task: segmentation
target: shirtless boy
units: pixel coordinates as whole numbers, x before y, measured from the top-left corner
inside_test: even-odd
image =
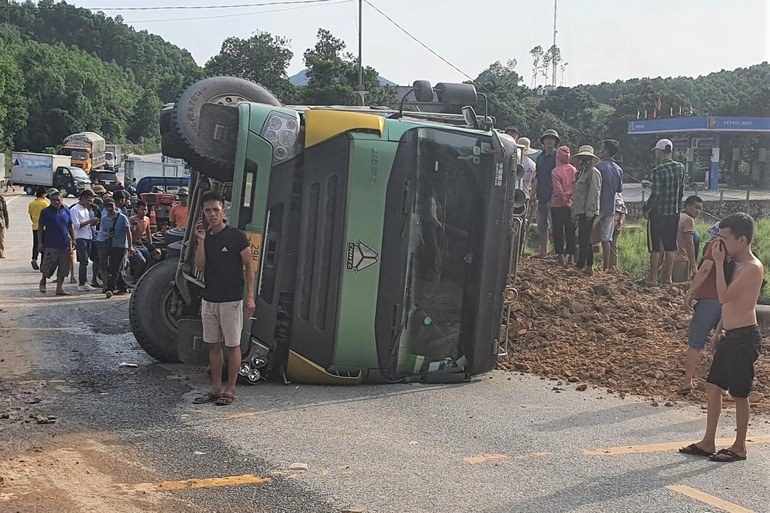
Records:
[[[701,441],[680,449],[681,453],[708,456],[712,462],[732,462],[746,459],[746,438],[750,412],[748,397],[754,377],[754,364],[761,351],[761,335],[757,323],[755,308],[762,284],[764,273],[763,265],[751,252],[751,243],[754,233],[754,221],[747,213],[735,213],[720,221],[719,237],[723,243],[715,246],[713,252],[718,297],[722,305],[722,319],[710,342],[714,357],[706,382],[708,400],[707,423],[705,434]],[[722,406],[722,390],[727,390],[734,399],[736,410],[736,439],[730,447],[716,452],[715,437]],[[724,262],[728,256],[734,261],[735,267],[732,278],[726,277]]]

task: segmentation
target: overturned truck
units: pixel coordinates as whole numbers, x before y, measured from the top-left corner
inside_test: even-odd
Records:
[[[257,84],[230,77],[213,77],[193,84],[160,114],[164,155],[184,159],[192,166],[188,226],[169,247],[168,257],[139,280],[130,301],[130,323],[135,337],[148,354],[161,361],[206,364],[207,354],[199,315],[203,276],[194,267],[194,224],[201,219],[201,197],[209,189],[227,197],[228,223],[246,232],[257,272],[256,311],[243,325],[241,379],[252,384],[268,377],[303,383],[350,384],[412,380],[451,382],[493,369],[501,346],[500,327],[505,301],[516,297],[510,283],[526,202],[516,185],[521,173],[515,141],[494,130],[490,118],[473,110],[480,96],[471,85],[416,82],[412,91],[419,102],[430,102],[436,96],[456,114],[408,112],[367,107],[287,107]]]

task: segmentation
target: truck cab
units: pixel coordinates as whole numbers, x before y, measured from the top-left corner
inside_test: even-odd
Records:
[[[249,383],[270,375],[295,382],[341,384],[411,380],[456,381],[494,368],[498,352],[502,312],[511,260],[517,152],[513,141],[499,136],[486,121],[455,115],[418,115],[389,110],[295,107],[249,102],[227,112],[208,109],[215,118],[207,120],[204,108],[200,126],[221,124],[219,132],[238,134],[216,148],[232,148],[231,172],[213,165],[212,154],[193,163],[189,222],[194,224],[203,192],[214,189],[229,199],[229,223],[247,233],[257,274],[256,311],[243,327],[241,376]],[[137,316],[131,323],[138,341],[154,356],[175,357],[187,363],[205,363],[198,312],[202,277],[193,266],[195,238],[187,235],[179,246],[170,301],[175,311],[177,345],[163,350]],[[138,305],[150,295],[140,282],[131,300]],[[147,313],[162,307],[145,300]]]
[[[86,187],[91,185],[91,180],[84,170],[78,167],[72,166],[60,166],[55,169],[53,177],[53,187],[59,190],[64,199],[71,194],[76,196],[80,195]]]

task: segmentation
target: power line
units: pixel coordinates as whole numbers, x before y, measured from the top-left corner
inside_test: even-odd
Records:
[[[321,3],[330,2],[334,0],[279,0],[281,1],[243,4],[221,5],[181,6],[157,6],[135,7],[84,7],[90,10],[97,11],[143,11],[166,10],[185,10],[208,9],[219,9],[242,8],[258,7],[278,5],[307,4]]]
[[[453,64],[433,50],[401,26],[386,14],[368,0],[364,0],[366,3],[395,26],[420,45],[442,61],[467,78],[472,81],[475,81],[472,77]]]
[[[490,100],[495,100],[498,106],[506,108],[511,115],[514,111],[514,109],[482,84],[479,83],[473,78],[433,50],[415,36],[410,33],[391,18],[379,9],[368,0],[364,0],[367,4],[384,17],[399,29],[425,49],[465,77],[473,84],[486,92],[490,95]]]
[[[326,2],[322,5],[306,5],[295,7],[291,7],[279,9],[271,9],[247,13],[243,13],[208,16],[196,17],[175,18],[163,19],[145,20],[127,21],[127,23],[134,24],[156,23],[165,22],[184,21],[203,20],[234,17],[249,16],[268,13],[291,11],[323,6],[345,3],[349,2],[351,0],[323,0]]]

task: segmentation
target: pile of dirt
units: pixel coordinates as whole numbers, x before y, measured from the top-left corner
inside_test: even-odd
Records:
[[[685,398],[676,393],[683,383],[687,330],[692,315],[683,308],[687,284],[655,287],[644,287],[637,284],[629,274],[613,271],[589,277],[574,269],[561,268],[554,260],[526,258],[521,261],[516,286],[520,297],[512,308],[510,323],[502,329],[508,334],[509,354],[499,362],[499,368],[511,371],[535,373],[553,379],[561,380],[582,390],[591,385],[607,388],[609,393],[639,395],[655,401],[684,400],[705,404],[705,394],[701,389],[712,358],[707,350],[702,353],[696,376],[699,387]],[[756,375],[751,400],[754,412],[770,413],[770,362],[765,354],[756,362]]]

